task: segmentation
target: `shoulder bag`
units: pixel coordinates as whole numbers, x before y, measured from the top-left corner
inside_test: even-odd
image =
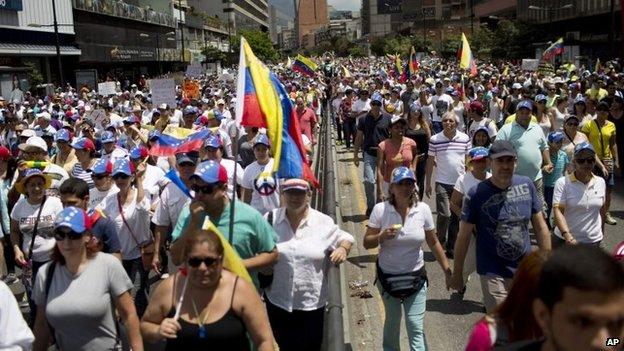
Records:
[[[148,271],[151,270],[151,264],[155,254],[155,251],[153,245],[153,238],[151,234],[149,239],[145,241],[140,243],[134,233],[132,227],[128,224],[123,211],[123,207],[119,194],[117,197],[118,209],[123,222],[129,231],[133,240],[137,246],[140,250],[142,263],[144,269]]]

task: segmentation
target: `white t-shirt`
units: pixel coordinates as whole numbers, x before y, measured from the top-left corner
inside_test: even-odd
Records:
[[[250,205],[262,214],[267,212],[280,206],[279,193],[279,181],[276,176],[272,171],[274,159],[270,158],[269,162],[265,165],[261,165],[256,161],[247,166],[244,171],[243,179],[241,183],[242,187],[252,190],[252,197]]]
[[[357,114],[359,114],[370,111],[371,107],[370,106],[371,99],[368,99],[364,101],[358,98],[358,99],[353,102],[352,107],[352,111]]]
[[[110,195],[116,194],[119,190],[117,186],[113,183],[111,187],[108,191],[104,192],[99,190],[95,187],[89,190],[89,200],[88,209],[91,210],[95,209],[97,207],[101,207],[105,198]]]
[[[560,178],[555,183],[553,197],[553,207],[557,206],[564,209],[564,216],[569,229],[573,237],[580,243],[595,243],[603,240],[602,227],[602,222],[600,210],[604,203],[606,198],[606,187],[604,179],[595,175],[587,185],[578,180],[574,177],[574,173]],[[553,233],[560,238],[564,238],[557,226]]]
[[[159,226],[169,226],[173,227],[176,225],[179,215],[186,204],[190,203],[190,198],[183,192],[173,182],[169,182],[160,195],[160,200],[155,210],[152,220],[153,223]]]
[[[457,129],[461,131],[465,131],[464,119],[463,115],[465,109],[464,104],[460,102],[457,106],[453,106],[453,112],[457,115],[458,125]]]
[[[471,172],[467,172],[466,174],[460,175],[456,182],[454,186],[454,190],[458,191],[461,195],[466,195],[470,189],[480,183],[482,180],[477,179]],[[491,178],[491,173],[486,171],[486,175],[485,179]]]
[[[472,140],[473,137],[475,132],[478,128],[483,127],[487,127],[489,137],[492,138],[496,137],[497,133],[497,129],[494,121],[490,120],[487,118],[483,118],[479,121],[474,121],[473,119],[472,123],[469,122],[470,126],[467,132],[467,133]],[[489,122],[486,126],[486,121],[490,121]]]
[[[143,180],[143,187],[148,194],[152,203],[157,199],[160,192],[161,187],[167,183],[167,179],[163,170],[158,167],[146,164],[146,169]]]
[[[139,245],[147,242],[153,238],[150,228],[150,218],[149,214],[150,204],[149,199],[146,195],[141,202],[137,204],[136,201],[137,192],[134,188],[131,201],[123,206],[123,215],[128,225],[125,224],[120,213],[118,203],[117,196],[110,196],[106,197],[102,205],[102,209],[106,214],[115,224],[121,246],[122,259],[128,260],[137,258],[141,256]],[[127,227],[130,226],[131,230]]]
[[[422,245],[425,240],[425,231],[436,229],[430,208],[426,203],[419,201],[416,205],[411,207],[403,223],[400,215],[390,203],[386,201],[375,205],[371,214],[368,225],[371,228],[383,230],[398,224],[403,225],[395,237],[381,242],[378,257],[380,267],[384,273],[397,274],[412,272],[416,271],[423,267],[424,263]]]
[[[453,101],[452,97],[444,93],[440,95],[433,95],[431,102],[431,106],[433,107],[433,111],[432,116],[433,120],[431,121],[441,122],[444,114],[450,110],[450,106],[452,106]]]
[[[18,304],[10,288],[4,282],[0,281],[0,311],[3,311],[0,315],[0,350],[15,351],[30,350],[34,340],[34,335],[23,317]]]
[[[184,120],[183,119],[183,114],[181,110],[180,109],[176,109],[172,111],[174,112],[169,116],[169,124],[173,125],[177,127],[180,125],[180,121]]]
[[[41,211],[37,228],[37,234],[34,241],[32,256],[33,261],[40,262],[44,262],[50,260],[50,253],[55,244],[55,240],[53,236],[54,230],[54,223],[56,216],[63,208],[61,201],[58,197],[48,196]],[[20,232],[22,236],[22,250],[26,260],[28,258],[34,225],[39,212],[40,204],[35,205],[29,204],[26,198],[22,197],[16,203],[10,215],[11,219],[18,222]]]
[[[236,180],[237,184],[242,184],[243,178],[244,170],[241,165],[237,163],[233,160],[222,158],[220,164],[226,169],[228,176],[228,196],[231,200],[234,196],[234,175],[235,167],[237,167],[236,174]]]

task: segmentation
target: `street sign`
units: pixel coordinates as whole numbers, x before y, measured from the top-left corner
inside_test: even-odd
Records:
[[[174,79],[151,79],[150,83],[153,105],[157,106],[158,105],[164,103],[168,104],[170,106],[176,106],[175,93],[175,83]]]
[[[114,82],[105,82],[101,83],[98,83],[98,94],[104,96],[115,95],[116,93],[116,83]]]
[[[22,1],[23,0],[0,0],[0,9],[5,10],[21,11],[23,10]]]

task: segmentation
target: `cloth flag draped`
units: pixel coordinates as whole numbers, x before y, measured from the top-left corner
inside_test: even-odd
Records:
[[[315,72],[318,68],[318,66],[315,62],[308,58],[299,54],[295,59],[292,64],[292,70],[296,71],[302,74],[309,76],[315,76]]]
[[[477,74],[477,70],[476,63],[473,56],[469,43],[464,33],[462,33],[461,53],[460,60],[460,68],[466,69],[470,69],[470,75],[473,76]]]
[[[395,72],[395,76],[398,78],[400,78],[403,76],[403,72],[402,61],[399,54],[397,53],[394,57],[395,63],[394,61],[395,66],[394,68]]]
[[[341,67],[342,69],[343,77],[348,78],[352,77],[352,76],[349,70],[343,65]]]
[[[542,57],[543,60],[549,60],[558,55],[561,55],[564,51],[564,45],[563,36],[556,41],[552,44],[543,52]]]
[[[196,151],[200,149],[204,141],[209,135],[211,132],[208,128],[194,133],[183,139],[180,139],[167,134],[158,134],[156,137],[155,143],[149,150],[150,155],[162,157],[172,156],[178,153]]]
[[[277,172],[279,178],[301,178],[310,181],[314,186],[318,186],[318,182],[306,162],[306,154],[303,146],[301,129],[290,99],[284,87],[275,74],[268,69],[255,55],[246,40],[241,36],[241,43],[237,91],[237,95],[244,98],[237,98],[236,111],[237,122],[246,126],[266,127],[275,161],[273,172]]]
[[[416,74],[420,67],[420,64],[416,58],[416,54],[415,49],[412,45],[410,52],[409,60],[408,62],[409,72],[412,76]]]

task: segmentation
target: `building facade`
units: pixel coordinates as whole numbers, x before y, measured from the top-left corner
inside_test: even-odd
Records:
[[[315,33],[329,27],[329,18],[327,8],[327,0],[299,0],[297,11],[297,24],[299,43],[301,47],[312,48],[315,44]]]
[[[52,1],[45,1],[10,0],[0,2],[0,96],[8,99],[12,90],[18,85],[22,91],[38,89],[30,86],[28,76],[34,73],[40,73],[43,79],[43,83],[54,82],[58,84],[71,73],[82,51],[75,46],[75,34],[71,0],[56,0],[56,17],[58,25],[61,69],[64,76],[59,75],[59,60],[56,53],[54,29],[52,25],[54,21]]]

